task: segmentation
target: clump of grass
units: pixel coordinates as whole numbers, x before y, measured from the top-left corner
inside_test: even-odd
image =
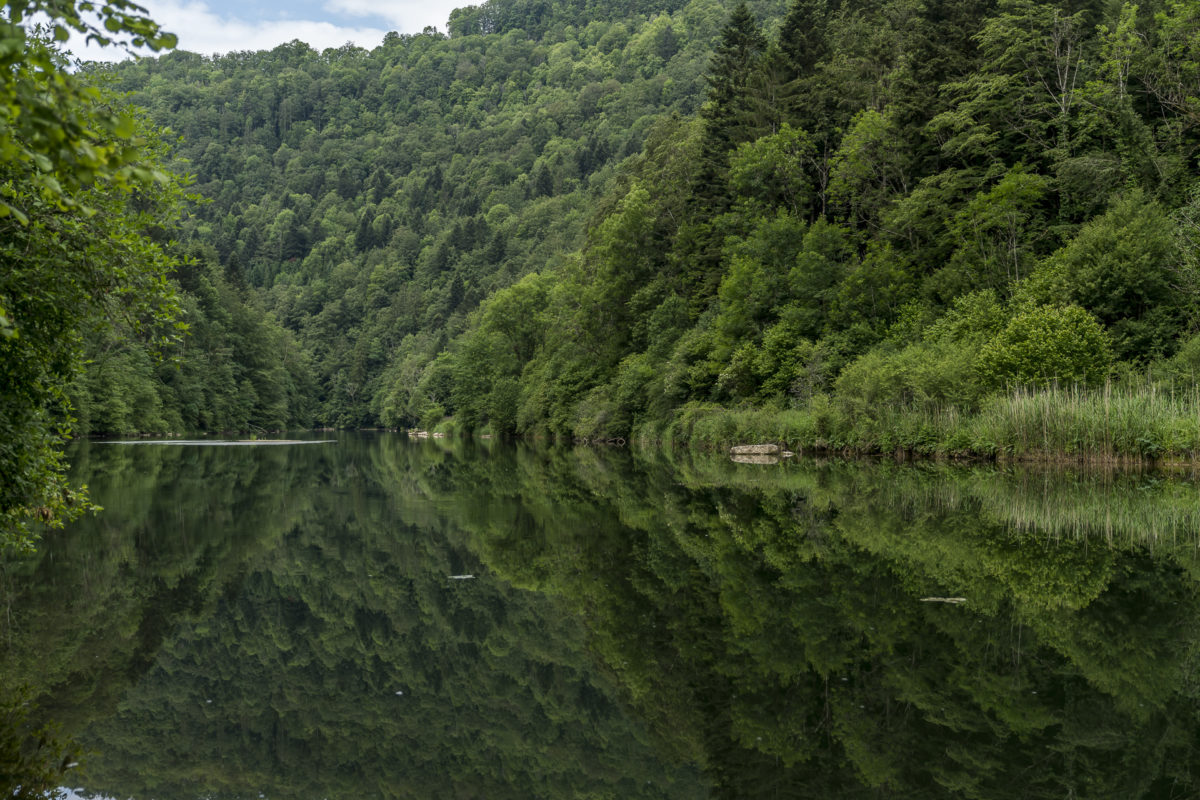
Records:
[[[681,409],[663,431],[664,437],[667,441],[692,443],[710,447],[720,447],[745,441],[786,443],[817,440],[820,435],[811,409],[784,409],[769,407],[726,408],[708,404],[689,404]]]
[[[939,403],[884,404],[865,410],[851,408],[826,395],[817,395],[801,408],[755,407],[727,408],[711,404],[691,403],[679,409],[669,423],[655,429],[661,439],[713,447],[752,442],[775,442],[797,450],[867,454],[907,453],[925,456],[964,457],[1006,457],[1037,460],[1147,460],[1192,461],[1200,459],[1200,389],[1194,385],[1176,389],[1145,379],[1091,389],[1079,386],[1020,387],[985,400],[977,410]]]
[[[1183,390],[1164,389],[1149,381],[1116,385],[1110,382],[1098,389],[1049,387],[1038,389],[1017,389],[986,402],[970,424],[975,444],[990,443],[998,451],[1018,456],[1057,455],[1085,458],[1139,458],[1193,460],[1200,452],[1200,390],[1193,386]]]

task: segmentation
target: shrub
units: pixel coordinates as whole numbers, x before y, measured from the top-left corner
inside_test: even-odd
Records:
[[[1187,384],[1195,384],[1200,378],[1200,335],[1195,335],[1187,338],[1182,339],[1174,356],[1159,367],[1166,377]]]
[[[902,405],[916,403],[947,402],[970,405],[977,400],[982,390],[974,368],[974,351],[966,345],[947,340],[935,342],[920,342],[892,352],[877,349],[866,353],[843,370],[836,383],[837,394],[844,403],[857,410],[865,412],[880,404]]]
[[[1029,278],[1017,287],[1017,296],[1025,301],[1048,304],[1077,304],[1092,313],[1111,332],[1112,348],[1122,359],[1139,359],[1151,355],[1169,355],[1181,330],[1185,327],[1189,309],[1189,298],[1178,290],[1176,269],[1181,257],[1175,237],[1175,227],[1162,205],[1133,190],[1123,197],[1116,199],[1105,214],[1084,224],[1070,242],[1041,264]]]
[[[1062,306],[1041,305],[1021,307],[1000,332],[983,346],[976,362],[976,368],[982,380],[993,387],[1017,384],[1046,385],[1053,383],[1095,385],[1109,374],[1113,360],[1112,345],[1108,335],[1098,321],[1084,309],[1074,305]]]

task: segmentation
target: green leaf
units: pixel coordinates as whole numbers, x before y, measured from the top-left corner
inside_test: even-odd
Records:
[[[134,135],[136,131],[136,123],[132,116],[128,114],[123,114],[116,117],[112,131],[114,135],[120,138],[128,138]]]
[[[0,218],[6,217],[10,215],[14,217],[21,225],[27,225],[29,222],[28,216],[18,208],[4,201],[0,200]]]

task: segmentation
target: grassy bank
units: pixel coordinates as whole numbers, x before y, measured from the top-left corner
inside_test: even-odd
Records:
[[[1020,389],[986,399],[974,410],[947,404],[917,403],[860,408],[820,394],[800,408],[757,407],[731,408],[694,402],[679,409],[668,423],[642,425],[634,438],[721,447],[748,442],[777,442],[793,450],[863,454],[908,454],[931,457],[1011,458],[1029,460],[1123,461],[1127,460],[1197,461],[1200,457],[1200,391],[1193,387],[1183,391],[1168,391],[1148,382],[1134,386],[1109,384],[1099,389],[1067,388]]]

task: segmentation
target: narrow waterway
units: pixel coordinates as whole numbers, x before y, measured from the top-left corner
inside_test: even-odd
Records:
[[[63,781],[80,795],[128,798],[747,798],[873,797],[936,798],[1188,798],[1200,791],[1200,548],[1200,492],[1191,475],[822,462],[739,464],[714,456],[581,448],[545,449],[361,434],[323,444],[232,447],[83,444],[73,453],[76,471],[104,512],[46,536],[38,554],[0,563],[0,686],[7,697],[30,696],[35,722],[52,724],[82,753]]]

